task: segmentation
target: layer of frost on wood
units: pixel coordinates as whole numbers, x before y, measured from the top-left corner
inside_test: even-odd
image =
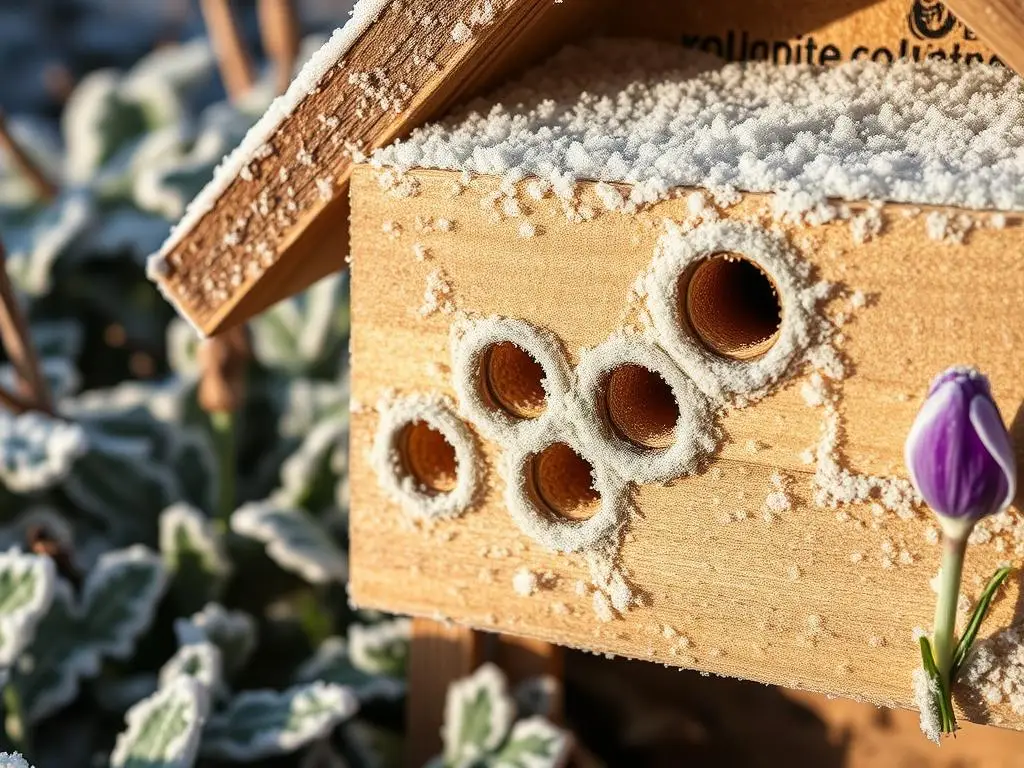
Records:
[[[967,66],[935,61],[880,64],[860,60],[830,68],[762,63],[732,64],[676,46],[648,41],[596,40],[566,49],[490,97],[474,101],[458,113],[374,154],[373,163],[405,170],[420,167],[489,173],[513,182],[534,175],[545,181],[561,198],[571,197],[577,179],[632,183],[629,197],[615,202],[629,206],[664,198],[677,186],[698,185],[714,189],[780,193],[780,213],[812,211],[828,198],[954,205],[976,208],[1024,209],[1024,83],[1007,68],[980,64]]]
[[[184,215],[159,251],[150,258],[148,272],[151,279],[157,279],[167,273],[166,257],[185,235],[193,229],[201,218],[211,211],[219,198],[252,160],[260,155],[268,141],[282,123],[306,97],[313,93],[330,70],[337,65],[353,45],[375,21],[392,0],[359,0],[351,11],[351,17],[344,26],[336,30],[330,39],[305,65],[284,94],[273,101],[265,114],[249,131],[239,146],[228,155],[217,168],[213,178],[189,205]]]

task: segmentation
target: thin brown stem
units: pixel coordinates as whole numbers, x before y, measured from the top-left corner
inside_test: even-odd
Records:
[[[268,57],[273,61],[275,68],[275,86],[278,94],[283,94],[290,85],[298,56],[300,40],[300,28],[293,0],[259,0],[257,8],[259,25],[262,42]]]
[[[16,373],[22,395],[29,400],[30,406],[48,413],[53,413],[53,405],[51,395],[29,332],[28,325],[7,272],[5,249],[0,241],[0,339]]]
[[[46,201],[54,200],[60,190],[41,169],[35,161],[30,157],[9,132],[4,114],[0,110],[0,150],[6,153],[11,160],[13,164],[32,186],[40,198]]]
[[[229,0],[201,0],[200,6],[218,63],[226,90],[231,101],[237,102],[252,89],[255,82],[252,64]]]

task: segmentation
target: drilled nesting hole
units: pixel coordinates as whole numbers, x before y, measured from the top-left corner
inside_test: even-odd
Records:
[[[675,428],[680,416],[679,408],[671,388],[661,375],[640,365],[626,364],[613,369],[607,376],[605,399],[609,421],[621,437],[643,448],[661,449],[671,446],[675,440]]]
[[[539,502],[556,517],[575,520],[587,520],[596,513],[600,505],[600,495],[593,485],[593,467],[569,446],[563,443],[555,443],[533,456],[530,463],[530,471],[534,494]]]
[[[692,330],[705,346],[721,356],[741,360],[754,359],[766,353],[778,339],[782,316],[782,309],[775,286],[769,277],[752,261],[734,254],[716,254],[703,261],[682,277],[679,294],[684,302],[685,315]]]
[[[512,342],[500,342],[487,349],[483,363],[483,383],[492,405],[501,408],[516,418],[533,419],[541,415],[546,407],[546,395],[543,385],[544,371],[541,365],[528,353]]]
[[[423,421],[415,421],[405,426],[401,432],[399,441],[400,451],[406,472],[429,493],[446,493],[452,491],[457,483],[457,460],[454,448],[441,432]]]

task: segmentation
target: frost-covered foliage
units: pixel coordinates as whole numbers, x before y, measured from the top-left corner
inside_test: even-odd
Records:
[[[571,743],[569,734],[553,725],[532,707],[535,697],[523,695],[514,698],[508,691],[506,679],[497,667],[489,663],[483,665],[471,676],[452,685],[447,696],[443,732],[444,753],[431,763],[431,768],[561,768],[568,760]]]
[[[246,405],[236,417],[237,465],[224,462],[208,415],[197,406],[196,338],[146,279],[142,265],[222,158],[266,106],[272,93],[262,81],[247,102],[233,106],[210,98],[221,92],[209,44],[201,39],[149,53],[125,71],[98,70],[80,79],[55,131],[36,119],[10,117],[11,132],[62,190],[48,205],[0,158],[0,237],[56,407],[54,414],[0,412],[0,681],[5,687],[0,749],[22,749],[35,768],[224,765],[393,765],[403,704],[409,622],[352,610],[346,600],[347,558],[348,317],[347,276],[335,275],[251,322],[254,359],[248,372]],[[228,470],[236,501],[231,509],[221,505]],[[0,359],[0,383],[13,390],[14,371]],[[4,754],[0,766],[23,766],[22,757]]]

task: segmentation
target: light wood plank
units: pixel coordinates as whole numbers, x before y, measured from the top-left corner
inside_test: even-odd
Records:
[[[372,406],[384,391],[454,393],[447,378],[449,314],[419,318],[426,276],[441,267],[450,279],[456,304],[464,311],[522,317],[557,334],[571,354],[604,340],[619,325],[631,284],[651,260],[664,216],[687,219],[685,199],[666,201],[636,215],[602,213],[586,224],[567,223],[559,201],[520,199],[539,236],[519,238],[517,219],[496,219],[479,205],[498,183],[483,177],[453,198],[454,173],[415,171],[421,193],[399,201],[381,191],[373,170],[360,167],[353,178],[353,248],[352,597],[359,604],[414,615],[442,615],[477,628],[896,706],[911,706],[910,673],[919,661],[911,630],[931,625],[934,598],[928,583],[938,568],[939,548],[926,539],[933,522],[925,511],[908,521],[857,504],[839,516],[812,503],[812,466],[800,456],[818,442],[823,412],[804,403],[799,379],[752,407],[728,412],[720,420],[728,438],[705,473],[664,486],[644,486],[635,495],[639,507],[620,557],[649,604],[607,624],[596,620],[589,595],[578,595],[576,581],[589,579],[583,557],[550,554],[517,530],[505,508],[497,445],[480,441],[489,480],[480,504],[458,520],[417,527],[382,492],[367,458],[377,420]],[[902,444],[932,375],[952,363],[973,363],[991,375],[996,397],[1008,421],[1021,412],[1024,388],[1018,362],[1024,357],[1024,325],[1006,320],[1024,303],[1020,218],[1002,230],[986,227],[983,213],[963,246],[926,238],[925,211],[886,206],[884,234],[858,246],[845,222],[806,228],[782,227],[820,278],[866,293],[869,305],[853,312],[842,300],[831,310],[851,312],[842,349],[853,371],[841,387],[842,461],[852,472],[903,475]],[[974,595],[997,564],[1015,555],[1013,537],[998,536],[969,550],[964,591]],[[793,508],[768,525],[759,514],[776,471],[791,477]],[[527,598],[513,591],[512,576],[523,566],[555,576],[552,585]],[[984,633],[1008,625],[1019,595],[1016,579],[995,607]],[[724,216],[764,221],[765,197],[749,194]],[[968,714],[1022,728],[1024,720],[1004,707]],[[444,217],[455,223],[451,232],[425,231],[422,223]],[[750,519],[725,524],[724,513],[749,510]],[[430,250],[426,262],[413,257],[416,242]],[[1024,421],[1017,415],[1014,430],[1024,447]],[[666,627],[690,639],[685,649]],[[381,233],[384,222],[394,222],[391,237]],[[583,197],[598,204],[585,184]]]

